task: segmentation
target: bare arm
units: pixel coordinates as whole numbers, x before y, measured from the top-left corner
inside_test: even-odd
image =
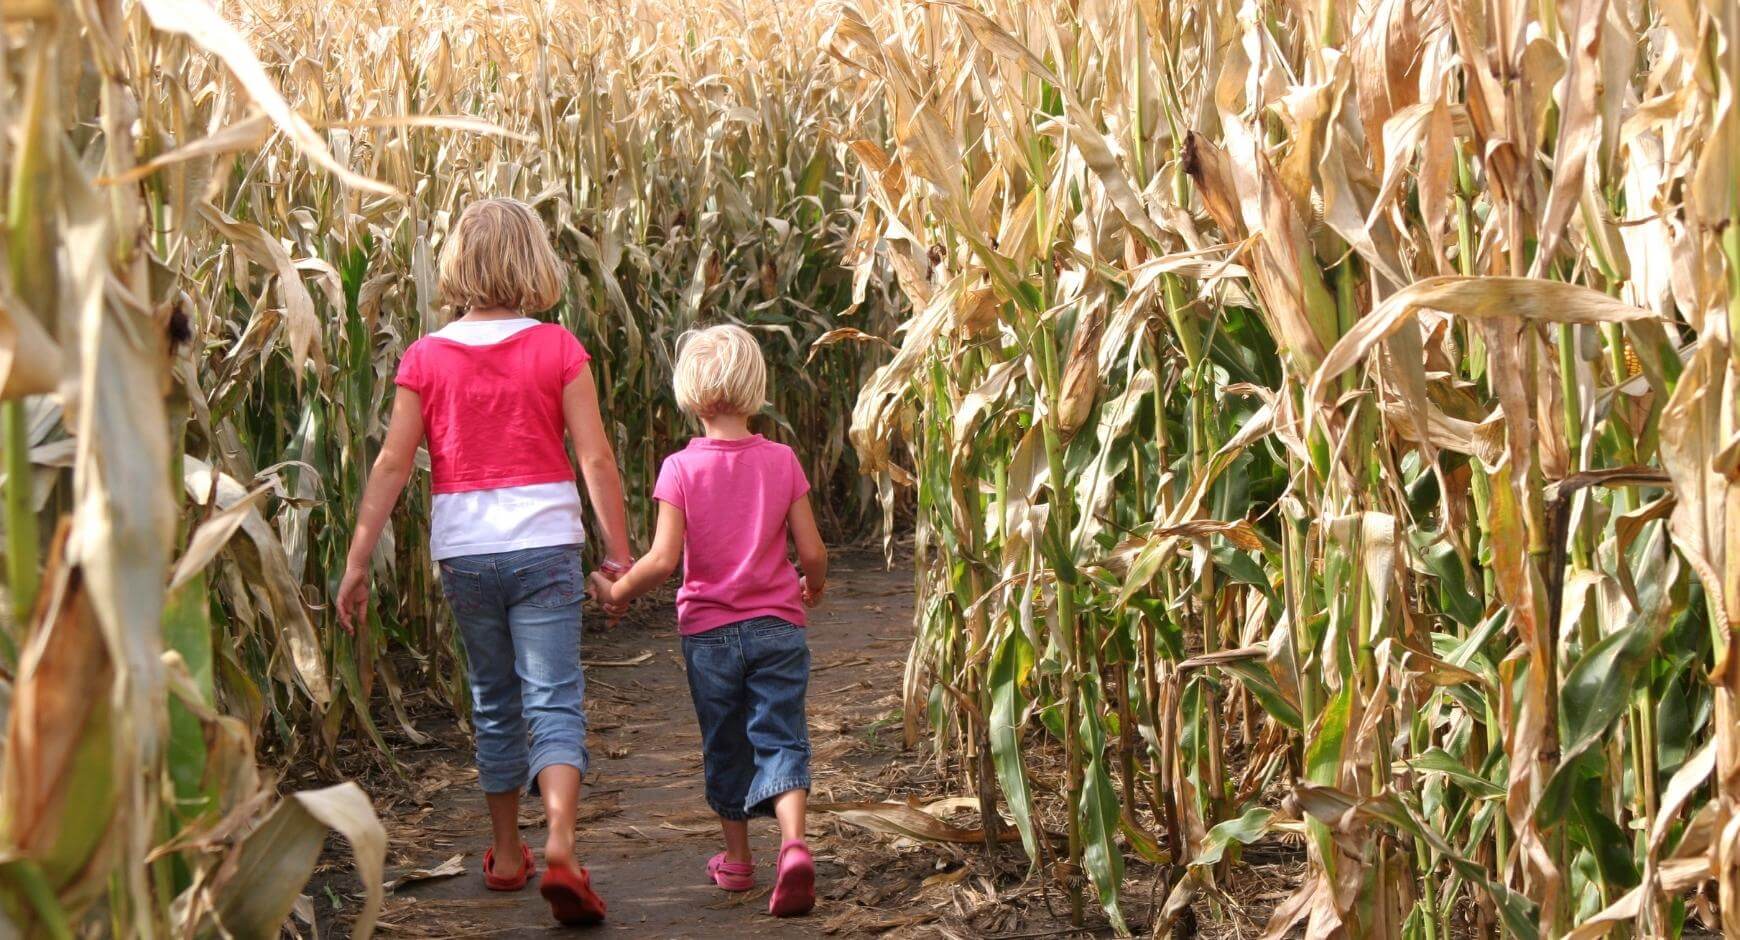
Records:
[[[615,458],[600,415],[596,387],[590,370],[584,369],[564,388],[563,407],[566,425],[586,486],[588,497],[600,528],[607,561],[626,566],[632,558],[627,532],[626,511],[622,485]]]
[[[788,526],[796,547],[800,569],[803,573],[803,599],[806,606],[814,607],[820,604],[825,592],[828,567],[828,556],[813,514],[809,496],[805,494],[793,503],[788,513]]]
[[[645,555],[636,561],[630,570],[612,583],[596,572],[591,577],[592,588],[604,602],[612,604],[625,604],[649,592],[673,573],[681,561],[685,531],[685,518],[682,511],[669,503],[660,501],[658,518],[653,543]]]
[[[419,394],[401,387],[396,394],[386,438],[366,483],[337,600],[339,620],[346,630],[354,632],[355,625],[365,617],[369,596],[370,562],[386,523],[413,470],[416,451],[425,436]]]

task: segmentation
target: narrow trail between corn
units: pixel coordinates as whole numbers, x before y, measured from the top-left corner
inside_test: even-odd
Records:
[[[691,706],[671,606],[644,602],[628,620],[609,632],[589,621],[584,641],[592,766],[583,792],[577,847],[610,911],[605,926],[572,932],[556,927],[534,887],[510,895],[486,890],[479,870],[489,826],[471,762],[469,737],[448,712],[414,710],[412,721],[432,742],[395,748],[405,779],[384,778],[368,786],[389,833],[388,880],[414,876],[388,895],[378,928],[382,937],[573,936],[699,937],[860,935],[915,925],[901,905],[931,872],[909,862],[909,873],[868,835],[823,814],[812,815],[808,834],[818,862],[818,908],[808,919],[776,920],[765,913],[779,836],[773,822],[759,819],[752,827],[759,887],[744,895],[726,895],[705,880],[703,865],[718,848],[718,826],[705,804],[698,733]],[[911,581],[900,567],[888,572],[878,555],[854,554],[837,560],[826,605],[813,613],[808,635],[813,658],[809,708],[815,801],[901,798],[916,781],[913,755],[901,752],[900,684],[911,635]],[[349,936],[355,881],[341,851],[329,851],[313,891],[322,937]],[[536,851],[544,842],[541,815],[530,801],[522,810],[523,835]],[[444,864],[461,874],[416,879]]]

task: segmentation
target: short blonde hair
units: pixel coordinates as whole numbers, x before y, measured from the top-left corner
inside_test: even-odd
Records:
[[[461,311],[472,308],[502,307],[529,314],[545,311],[560,302],[563,292],[563,267],[556,255],[542,221],[528,205],[515,199],[495,198],[474,202],[466,208],[448,234],[439,260],[438,293],[440,302]]]
[[[751,416],[759,412],[765,402],[766,368],[760,348],[751,334],[740,325],[721,325],[686,332],[678,341],[674,381],[675,398],[682,409],[698,417],[729,415]]]

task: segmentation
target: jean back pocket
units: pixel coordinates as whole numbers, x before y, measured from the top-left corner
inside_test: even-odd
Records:
[[[582,600],[584,586],[579,552],[573,549],[561,549],[553,552],[548,558],[539,559],[516,570],[514,574],[519,596],[517,602],[540,608],[559,608],[577,604]]]
[[[486,606],[481,573],[442,562],[438,564],[443,593],[456,616],[464,617],[482,610]]]

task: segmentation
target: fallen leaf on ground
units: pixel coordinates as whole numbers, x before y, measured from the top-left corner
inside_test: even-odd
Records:
[[[642,664],[651,659],[654,655],[652,651],[646,650],[636,656],[626,660],[604,661],[593,661],[585,664],[590,667],[630,667]]]
[[[459,853],[452,856],[434,868],[409,871],[384,883],[383,891],[392,892],[407,884],[423,881],[457,876],[465,873],[463,862],[464,853]]]
[[[925,878],[921,884],[921,890],[928,889],[933,887],[954,885],[964,880],[969,873],[968,867],[964,865],[951,871],[938,873]]]
[[[812,675],[820,672],[839,667],[869,665],[872,661],[867,658],[860,657],[851,659],[822,664],[811,669]]]
[[[810,804],[813,811],[834,813],[844,821],[876,832],[928,841],[964,843],[979,843],[984,841],[985,835],[983,829],[957,827],[943,822],[917,808],[904,803],[871,801],[854,803],[820,803]]]
[[[979,811],[981,807],[981,801],[979,797],[963,796],[955,796],[937,800],[922,806],[923,812],[941,818],[955,812],[964,810]]]

